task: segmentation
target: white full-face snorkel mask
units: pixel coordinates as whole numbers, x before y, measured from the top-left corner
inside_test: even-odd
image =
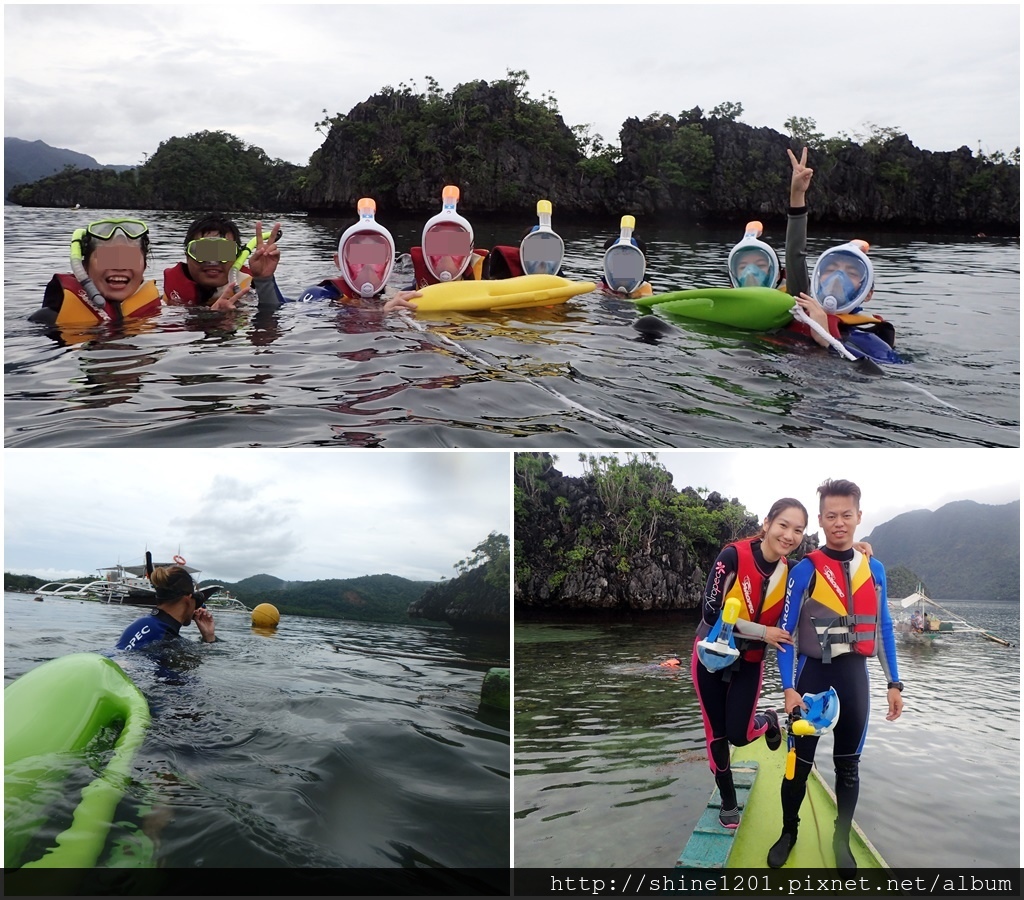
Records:
[[[864,241],[853,241],[827,250],[819,257],[813,271],[811,281],[811,294],[829,314],[847,313],[861,306],[872,292],[874,283],[873,266],[866,253],[868,246]]]

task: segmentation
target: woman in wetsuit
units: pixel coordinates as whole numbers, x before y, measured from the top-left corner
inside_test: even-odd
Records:
[[[155,568],[150,576],[150,580],[156,590],[157,605],[148,615],[138,619],[125,629],[116,646],[120,650],[134,650],[153,643],[178,637],[180,629],[195,622],[203,642],[211,643],[216,641],[213,615],[205,608],[206,597],[203,592],[197,589],[189,572],[181,566]]]
[[[701,623],[697,631],[691,665],[692,677],[701,707],[707,743],[709,763],[721,796],[720,822],[726,828],[737,828],[740,818],[731,770],[729,745],[744,746],[763,735],[770,749],[778,749],[782,739],[776,710],[756,711],[761,688],[766,646],[777,648],[792,642],[790,635],[775,624],[780,618],[785,597],[788,567],[787,556],[800,547],[809,520],[806,508],[796,499],[784,498],[773,503],[758,536],[726,545],[718,556],[706,584]],[[740,654],[734,664],[713,673],[699,660],[697,643],[705,639],[719,618],[725,601],[733,596],[740,600],[740,615],[734,627]]]

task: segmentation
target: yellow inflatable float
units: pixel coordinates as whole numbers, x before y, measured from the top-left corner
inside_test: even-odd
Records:
[[[417,312],[502,310],[554,305],[563,303],[571,297],[594,291],[597,286],[592,282],[577,282],[554,275],[534,274],[494,280],[448,282],[429,285],[420,289],[421,296],[410,301],[417,305]]]

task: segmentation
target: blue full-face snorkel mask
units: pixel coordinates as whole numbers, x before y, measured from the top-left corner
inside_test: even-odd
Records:
[[[758,239],[763,227],[759,221],[753,221],[746,225],[744,237],[731,249],[728,259],[729,276],[733,287],[766,287],[773,288],[779,283],[781,271],[777,255],[771,246]],[[752,252],[765,261],[767,266],[761,266],[749,259]]]
[[[854,241],[825,251],[817,261],[811,278],[811,293],[828,313],[839,314],[850,312],[864,303],[873,289],[874,280],[872,263],[866,255],[867,243],[860,241]]]

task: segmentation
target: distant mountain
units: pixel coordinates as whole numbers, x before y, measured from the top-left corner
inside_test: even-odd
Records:
[[[965,500],[950,503],[935,511],[918,510],[902,514],[876,528],[865,538],[888,569],[901,566],[916,572],[925,582],[930,596],[936,599],[991,600],[1014,600],[1020,597],[1020,501],[996,506]]]
[[[397,576],[385,574],[345,579],[331,579],[306,582],[286,582],[273,576],[261,574],[244,579],[236,584],[220,582],[250,608],[262,602],[272,603],[283,614],[301,615],[369,621],[399,622],[406,623],[413,621],[409,614],[409,607],[436,583],[416,582]],[[215,582],[206,579],[203,584]]]
[[[16,185],[34,182],[42,178],[59,172],[69,165],[79,169],[108,169],[120,172],[133,167],[125,165],[102,165],[89,155],[66,149],[53,147],[40,140],[30,141],[12,137],[4,137],[4,197],[6,198],[10,189]]]

